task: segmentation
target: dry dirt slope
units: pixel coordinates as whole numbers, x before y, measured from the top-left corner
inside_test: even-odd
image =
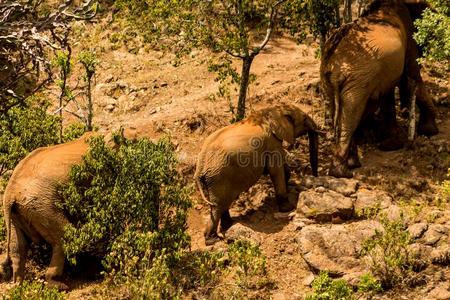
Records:
[[[273,292],[272,298],[283,299],[302,298],[309,287],[312,275],[324,268],[351,280],[368,269],[358,254],[361,240],[371,234],[378,225],[370,221],[355,218],[353,214],[341,213],[363,208],[383,201],[382,207],[394,218],[400,209],[415,213],[408,221],[413,228],[422,228],[417,237],[418,252],[427,257],[433,251],[446,251],[450,229],[449,211],[435,206],[436,185],[444,179],[446,170],[450,165],[450,117],[448,107],[440,106],[440,134],[430,139],[420,137],[414,148],[387,153],[381,152],[373,146],[365,146],[361,149],[363,168],[356,171],[355,182],[343,181],[333,184],[327,179],[306,183],[301,181],[307,171],[307,140],[301,140],[293,156],[299,165],[296,169],[291,188],[294,202],[298,191],[302,191],[302,202],[330,194],[336,199],[330,190],[336,190],[348,207],[331,216],[336,225],[327,220],[321,224],[306,218],[300,204],[296,214],[286,215],[276,213],[272,187],[266,178],[240,198],[231,213],[237,224],[226,233],[227,238],[246,237],[260,243],[268,262],[270,277],[275,280],[277,288]],[[121,125],[135,127],[141,135],[153,137],[168,133],[177,145],[184,172],[189,180],[193,172],[197,152],[203,139],[214,130],[227,124],[230,118],[228,102],[222,99],[213,99],[218,87],[213,75],[206,71],[206,53],[196,52],[179,67],[172,67],[169,59],[157,53],[140,53],[134,55],[121,50],[105,53],[96,88],[96,98],[99,103],[95,119],[104,129]],[[314,116],[318,123],[323,122],[317,87],[319,62],[315,57],[315,47],[299,45],[288,39],[281,38],[273,42],[266,51],[256,58],[252,70],[258,77],[250,89],[249,110],[284,101],[297,103]],[[430,263],[423,273],[426,283],[410,289],[406,294],[395,290],[383,297],[387,299],[445,299],[450,298],[450,273],[447,267]],[[192,248],[203,248],[203,220],[207,213],[206,207],[199,201],[191,213],[189,230],[193,238]],[[439,103],[448,103],[448,73],[441,77],[428,77],[433,96]],[[331,141],[329,137],[321,142],[321,175],[325,175],[331,151]],[[324,209],[321,201],[313,209]]]
[[[448,209],[437,207],[434,202],[438,183],[443,180],[446,170],[450,165],[450,116],[448,106],[439,106],[441,134],[430,139],[418,138],[415,148],[386,153],[380,152],[373,146],[364,146],[361,150],[363,167],[356,171],[355,181],[335,181],[325,177],[314,180],[308,177],[307,141],[301,138],[291,158],[297,163],[291,183],[292,201],[296,201],[300,191],[300,204],[295,214],[278,214],[274,203],[272,186],[265,177],[238,201],[231,211],[236,223],[226,234],[227,238],[245,237],[258,242],[267,258],[269,275],[277,284],[270,296],[275,299],[302,299],[313,277],[319,270],[326,269],[351,281],[368,268],[357,254],[362,239],[371,234],[378,223],[355,217],[354,210],[369,207],[379,202],[381,207],[393,216],[401,209],[413,212],[408,221],[418,233],[416,247],[426,257],[438,255],[437,251],[446,251],[449,242],[450,218]],[[196,155],[203,139],[214,130],[228,124],[230,118],[228,101],[212,97],[217,92],[218,84],[206,69],[207,53],[197,52],[177,67],[172,66],[170,58],[159,53],[142,51],[132,54],[124,48],[113,50],[106,34],[98,42],[101,62],[94,90],[95,103],[95,122],[103,131],[122,126],[135,127],[139,135],[153,137],[169,134],[177,146],[183,172],[189,182],[193,173]],[[256,58],[252,70],[258,78],[250,89],[249,110],[284,101],[298,104],[321,124],[320,96],[317,89],[319,62],[315,57],[315,47],[299,45],[288,39],[280,38],[271,43],[267,49]],[[381,297],[388,299],[450,299],[450,273],[448,267],[427,261],[427,268],[423,271],[424,283],[405,291],[393,291]],[[194,196],[195,205],[189,221],[189,231],[192,236],[192,248],[204,248],[203,232],[203,220],[207,213],[206,207]],[[429,77],[435,100],[448,103],[448,73],[443,77]],[[320,155],[320,175],[325,175],[332,149],[331,136],[321,140]],[[84,298],[96,285],[88,282],[71,292],[70,299]],[[323,210],[328,208],[320,222],[307,214],[311,210]],[[327,201],[327,196],[341,201]]]

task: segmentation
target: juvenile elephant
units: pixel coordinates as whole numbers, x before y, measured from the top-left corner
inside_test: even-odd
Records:
[[[88,140],[94,133],[87,133],[77,140],[54,146],[39,148],[33,151],[17,165],[9,181],[3,196],[3,206],[7,232],[7,241],[6,258],[0,265],[0,276],[7,280],[7,275],[11,273],[10,268],[12,267],[13,282],[22,282],[23,278],[28,245],[28,240],[37,243],[44,240],[52,246],[52,254],[51,261],[45,276],[49,286],[54,286],[61,290],[67,289],[66,285],[58,280],[63,271],[65,257],[62,245],[62,240],[64,233],[64,227],[70,223],[63,212],[56,204],[59,200],[57,194],[57,185],[67,183],[69,172],[72,166],[81,162],[89,147]],[[105,139],[108,145],[115,146],[109,134]]]
[[[233,201],[242,193],[254,185],[263,173],[269,173],[274,185],[276,196],[280,211],[286,212],[294,208],[287,198],[287,183],[290,169],[286,166],[284,150],[281,145],[283,141],[293,144],[296,138],[307,133],[309,138],[310,163],[313,175],[317,177],[318,157],[318,135],[316,125],[311,118],[294,105],[280,105],[273,107],[259,110],[240,122],[225,127],[211,134],[205,141],[199,154],[194,178],[204,201],[210,205],[210,217],[205,232],[206,245],[212,244],[218,240],[217,230],[220,218],[222,230],[226,230],[231,226],[232,222],[229,212],[229,208]]]
[[[382,130],[391,135],[391,139],[384,142],[385,150],[393,150],[402,146],[392,134],[398,132],[395,113],[394,88],[399,85],[402,98],[408,97],[407,84],[408,77],[417,83],[417,103],[420,109],[420,114],[418,132],[427,135],[432,135],[438,132],[435,120],[436,112],[432,101],[426,92],[417,61],[418,55],[418,48],[412,37],[413,29],[413,19],[419,15],[418,11],[424,7],[423,1],[413,0],[374,0],[359,19],[352,23],[345,25],[332,34],[326,42],[324,48],[320,71],[322,90],[326,99],[330,102],[334,121],[336,152],[329,171],[330,175],[337,177],[352,177],[352,173],[349,168],[360,167],[354,135],[362,119],[379,109],[385,121]]]

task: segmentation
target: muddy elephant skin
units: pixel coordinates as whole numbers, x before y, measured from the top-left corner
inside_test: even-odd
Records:
[[[391,136],[398,131],[395,119],[395,104],[394,91],[396,86],[400,87],[401,97],[408,97],[407,82],[413,79],[417,84],[417,103],[420,109],[419,127],[417,132],[428,135],[432,135],[438,132],[435,120],[436,113],[432,100],[426,92],[420,73],[420,67],[417,62],[418,54],[418,48],[412,37],[413,27],[412,10],[418,5],[423,5],[417,1],[408,3],[409,0],[375,0],[368,7],[362,16],[354,22],[344,25],[334,32],[326,41],[322,58],[320,71],[322,90],[325,98],[330,104],[331,111],[335,133],[336,152],[328,173],[336,177],[352,177],[352,172],[348,169],[360,166],[354,134],[363,119],[379,109],[385,120],[382,130],[387,132]],[[386,150],[395,150],[402,146],[393,136],[391,140],[392,144],[386,143]],[[419,14],[414,9],[414,17]]]
[[[194,178],[205,202],[209,204],[211,209],[210,216],[205,232],[206,245],[212,244],[218,240],[217,230],[220,219],[222,231],[231,226],[232,221],[228,210],[233,201],[237,199],[240,194],[253,186],[263,173],[268,173],[274,185],[276,196],[280,211],[291,211],[294,207],[287,199],[287,183],[289,171],[285,161],[285,151],[282,146],[283,141],[293,144],[296,138],[307,133],[309,137],[310,162],[313,175],[317,176],[318,153],[318,137],[316,125],[311,118],[294,105],[280,105],[255,112],[246,119],[218,130],[210,135],[205,141],[199,154]]]

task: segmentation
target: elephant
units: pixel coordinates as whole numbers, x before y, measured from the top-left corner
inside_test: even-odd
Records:
[[[353,174],[350,169],[361,166],[358,156],[354,135],[362,120],[379,109],[384,120],[382,130],[392,137],[382,143],[384,150],[395,150],[403,146],[392,134],[398,132],[395,113],[395,99],[394,95],[395,87],[399,85],[402,98],[409,97],[408,80],[414,80],[417,85],[417,101],[420,111],[418,130],[419,134],[432,135],[437,134],[438,130],[435,119],[436,113],[434,105],[427,93],[420,72],[420,67],[417,61],[419,50],[412,37],[413,29],[413,19],[419,15],[418,11],[424,7],[423,2],[416,0],[374,0],[358,20],[340,27],[326,40],[320,66],[321,87],[326,101],[330,103],[335,133],[335,153],[329,171],[329,175],[337,177],[344,177],[351,178]]]
[[[310,162],[313,176],[317,176],[318,160],[318,135],[319,131],[314,121],[297,106],[290,104],[285,104],[262,109],[253,113],[243,120],[220,129],[208,136],[204,142],[198,157],[194,179],[203,200],[210,205],[210,217],[204,233],[206,245],[211,245],[220,239],[217,232],[220,219],[223,232],[233,224],[229,212],[229,208],[234,200],[243,192],[247,190],[258,181],[261,175],[268,173],[274,186],[279,210],[283,212],[291,211],[295,207],[288,202],[287,184],[290,172],[285,160],[285,151],[282,146],[283,141],[293,145],[296,138],[307,133],[309,141]]]
[[[65,227],[69,222],[62,209],[57,206],[58,198],[58,186],[68,181],[69,173],[72,166],[82,162],[82,158],[87,152],[89,148],[88,140],[98,134],[89,132],[78,139],[67,143],[46,147],[38,148],[21,160],[14,170],[3,195],[3,205],[7,234],[7,240],[6,257],[0,265],[0,275],[8,281],[12,271],[12,278],[14,282],[22,282],[24,277],[25,262],[27,253],[28,241],[39,243],[44,240],[51,245],[52,249],[51,261],[45,275],[46,280],[49,286],[64,290],[68,289],[67,285],[59,280],[63,272],[65,257],[62,242]],[[112,135],[108,133],[105,137],[105,143],[112,148],[117,148]],[[124,137],[133,137],[133,131],[121,132]]]

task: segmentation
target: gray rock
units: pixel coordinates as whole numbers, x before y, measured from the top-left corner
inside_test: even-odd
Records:
[[[432,300],[430,299],[437,300],[446,300],[450,299],[450,294],[449,287],[448,283],[444,283],[444,282],[440,284],[432,290],[429,293],[425,299],[428,300]]]
[[[260,244],[260,239],[257,233],[252,229],[251,228],[239,223],[236,223],[226,231],[225,236],[226,240],[230,242],[230,241],[234,241],[238,240],[243,239],[249,240],[258,244]]]
[[[327,222],[332,221],[337,218],[344,220],[350,219],[353,214],[353,202],[351,198],[345,197],[337,192],[331,191],[320,193],[310,190],[300,193],[300,195],[297,206],[297,214],[300,216],[304,216],[308,218],[314,219],[320,222]]]
[[[450,246],[447,244],[437,248],[438,249],[433,249],[430,254],[430,258],[432,263],[434,264],[445,265],[449,265],[450,263]]]
[[[443,237],[447,237],[449,229],[446,226],[438,224],[431,224],[422,239],[424,244],[429,245],[434,245],[438,243],[441,239]]]
[[[312,188],[323,187],[332,190],[345,196],[349,196],[357,191],[359,185],[359,181],[352,179],[340,178],[336,178],[329,176],[323,176],[317,177],[309,176],[305,176],[302,180],[301,185],[307,188]]]
[[[417,224],[413,224],[408,227],[408,230],[412,238],[417,239],[421,237],[428,228],[428,225],[425,223],[415,223]]]
[[[302,229],[298,235],[298,241],[301,253],[303,257],[312,270],[316,272],[321,271],[327,271],[333,276],[341,276],[348,274],[363,272],[366,267],[363,261],[359,256],[362,241],[368,238],[374,234],[376,229],[380,229],[381,225],[377,222],[368,220],[353,224],[324,226],[318,225],[311,225]]]
[[[392,203],[392,198],[386,192],[382,191],[363,189],[359,189],[356,194],[356,199],[354,205],[355,211],[362,211],[375,208],[380,209],[385,209],[389,207]]]

